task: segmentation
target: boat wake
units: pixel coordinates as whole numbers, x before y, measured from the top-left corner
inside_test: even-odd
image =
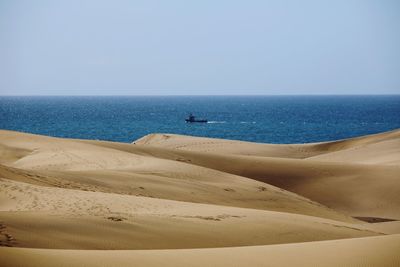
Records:
[[[226,123],[226,121],[209,121],[206,123],[213,124],[222,123]]]

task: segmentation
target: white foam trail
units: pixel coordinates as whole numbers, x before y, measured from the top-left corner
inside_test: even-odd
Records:
[[[218,123],[226,123],[226,121],[208,121],[207,123],[213,124]]]

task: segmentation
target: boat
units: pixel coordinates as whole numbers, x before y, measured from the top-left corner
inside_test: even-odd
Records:
[[[185,119],[186,123],[207,123],[208,121],[204,119],[196,119],[196,117],[192,114],[191,113],[188,117],[188,118]]]

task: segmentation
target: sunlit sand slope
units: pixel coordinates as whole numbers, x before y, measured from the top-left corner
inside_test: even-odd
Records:
[[[381,233],[366,228],[361,225],[356,225],[318,218],[287,213],[183,202],[152,198],[97,192],[89,192],[78,190],[44,187],[2,179],[0,183],[0,217],[2,224],[13,237],[17,246],[48,248],[115,249],[185,248],[196,247],[214,247],[271,244],[333,239],[377,235]]]
[[[167,267],[194,267],[213,266],[217,267],[232,266],[259,266],[271,267],[292,266],[305,267],[314,266],[335,267],[339,266],[396,267],[400,265],[400,235],[393,235],[389,236],[360,238],[340,240],[279,245],[207,249],[161,250],[111,251],[58,250],[17,248],[0,248],[0,256],[5,267],[23,267],[27,266],[36,267],[63,267],[74,266],[78,267],[111,266],[123,267],[128,266]]]
[[[330,142],[310,144],[267,144],[210,138],[186,136],[171,134],[151,134],[143,137],[135,141],[135,144],[183,150],[223,154],[258,156],[272,157],[293,158],[304,158],[317,159],[321,161],[335,161],[339,162],[346,161],[365,163],[373,163],[396,164],[400,164],[400,131],[397,130],[384,133]]]

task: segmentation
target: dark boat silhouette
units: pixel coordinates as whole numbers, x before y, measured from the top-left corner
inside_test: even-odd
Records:
[[[207,123],[208,121],[204,119],[196,119],[196,117],[194,115],[190,114],[188,118],[185,119],[186,123]]]

